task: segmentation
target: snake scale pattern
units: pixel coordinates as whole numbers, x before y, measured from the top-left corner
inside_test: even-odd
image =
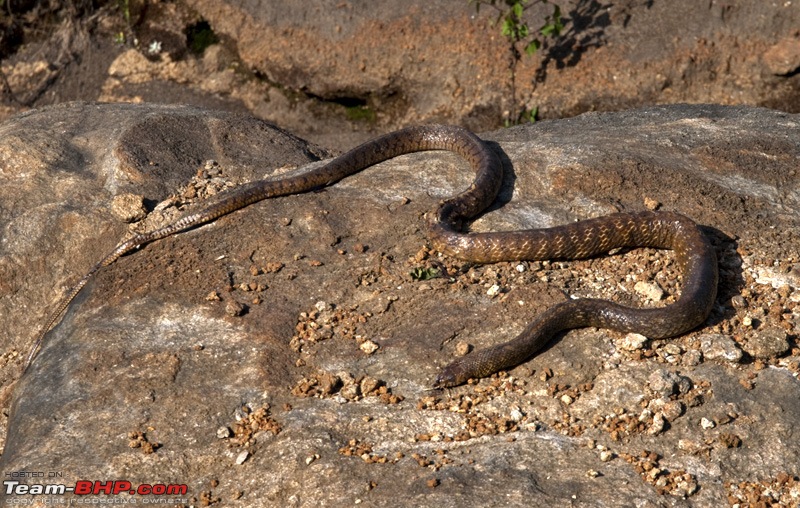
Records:
[[[606,300],[578,299],[558,304],[537,317],[513,340],[466,355],[441,369],[434,383],[437,388],[454,386],[524,363],[556,334],[564,330],[588,326],[642,334],[652,339],[672,337],[689,331],[705,321],[715,301],[718,275],[715,251],[693,220],[673,212],[647,212],[620,213],[551,228],[504,232],[476,233],[463,232],[466,223],[482,212],[495,200],[503,178],[502,164],[497,155],[475,135],[459,127],[430,125],[406,128],[371,140],[317,168],[296,176],[253,182],[221,194],[208,206],[165,227],[135,236],[119,245],[82,277],[58,304],[34,342],[25,364],[26,370],[37,354],[48,331],[55,326],[68,306],[97,271],[143,245],[211,221],[264,199],[303,192],[331,185],[347,176],[399,155],[428,150],[446,150],[456,153],[470,163],[475,171],[474,181],[467,190],[442,202],[430,227],[429,237],[434,249],[463,260],[479,263],[526,260],[579,259],[606,253],[616,248],[649,247],[673,250],[683,276],[682,292],[674,303],[660,308],[629,308]]]

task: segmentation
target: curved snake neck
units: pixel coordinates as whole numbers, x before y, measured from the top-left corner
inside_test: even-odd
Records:
[[[79,280],[59,303],[38,335],[26,360],[26,370],[37,354],[48,331],[57,324],[65,310],[97,271],[140,246],[205,223],[264,199],[303,192],[329,185],[375,164],[403,154],[431,150],[446,150],[458,154],[472,165],[476,175],[470,188],[440,204],[429,234],[432,244],[437,250],[464,260],[482,263],[520,260],[575,259],[598,255],[620,247],[652,247],[673,250],[684,275],[683,291],[674,303],[662,308],[640,309],[628,308],[606,300],[582,299],[560,303],[539,316],[518,336],[512,340],[468,355],[444,367],[436,378],[435,387],[453,386],[515,366],[527,360],[557,333],[567,329],[590,326],[644,334],[651,338],[664,338],[679,335],[701,324],[707,318],[716,296],[717,280],[716,256],[708,241],[693,221],[675,212],[650,212],[620,213],[552,228],[490,233],[462,233],[463,225],[485,210],[495,199],[502,181],[502,165],[497,155],[472,133],[454,126],[418,126],[400,130],[369,141],[317,168],[299,175],[273,180],[257,181],[218,195],[212,204],[165,227],[139,235],[121,243]]]

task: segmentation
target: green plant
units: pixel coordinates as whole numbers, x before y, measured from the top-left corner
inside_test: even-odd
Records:
[[[512,110],[506,121],[507,125],[517,124],[524,120],[534,122],[538,114],[538,107],[529,110],[517,106],[516,75],[517,64],[521,59],[523,54],[531,55],[537,52],[542,46],[545,39],[549,37],[554,38],[559,37],[564,27],[560,6],[547,0],[468,0],[470,4],[475,4],[478,13],[482,5],[487,5],[495,9],[498,13],[494,23],[501,25],[501,33],[509,41],[509,63]],[[526,18],[525,11],[537,4],[553,6],[550,14],[545,15],[543,22],[537,29],[531,29]]]
[[[130,26],[131,22],[131,9],[130,0],[118,0],[118,7],[120,10],[127,25]]]
[[[538,117],[538,106],[536,106],[528,110],[523,110],[523,115],[527,120],[530,123],[534,123],[537,121]]]
[[[118,12],[122,19],[123,24],[123,28],[114,33],[113,38],[114,43],[120,45],[126,45],[129,41],[136,45],[136,40],[132,33],[132,11],[131,0],[117,0],[116,4]]]
[[[524,52],[530,55],[541,49],[542,41],[539,37],[559,36],[564,27],[561,17],[560,6],[553,4],[553,13],[546,16],[544,22],[538,30],[532,31],[524,18],[524,11],[537,3],[548,4],[548,0],[539,0],[529,3],[530,0],[505,0],[507,7],[504,11],[501,7],[496,23],[502,19],[501,32],[513,45],[524,44]],[[470,0],[479,5],[487,2],[487,0]],[[489,4],[497,8],[496,0],[488,0]]]
[[[517,125],[523,122],[527,122],[533,124],[538,120],[538,105],[530,109],[522,108],[517,118],[516,122],[512,122],[510,118],[506,118],[504,121],[504,127],[510,127],[514,125]]]
[[[440,270],[436,268],[430,267],[415,267],[410,274],[413,280],[418,280],[423,281],[432,279],[440,276]]]

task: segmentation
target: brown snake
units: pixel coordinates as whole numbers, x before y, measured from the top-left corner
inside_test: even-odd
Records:
[[[468,355],[444,367],[435,380],[434,387],[450,387],[515,366],[527,360],[560,331],[588,326],[642,334],[650,338],[667,338],[689,331],[705,321],[715,300],[717,287],[717,263],[713,248],[693,221],[675,212],[649,212],[619,213],[552,228],[492,233],[462,233],[463,224],[485,210],[495,199],[503,178],[501,160],[477,136],[461,128],[449,126],[421,126],[403,129],[371,140],[317,168],[296,176],[253,182],[219,195],[212,204],[165,227],[139,235],[121,243],[85,275],[60,302],[39,334],[26,360],[26,370],[36,356],[46,334],[93,275],[99,270],[142,245],[214,220],[222,216],[267,198],[299,193],[330,185],[367,167],[403,154],[431,150],[448,150],[466,159],[476,171],[475,180],[467,190],[441,203],[430,229],[429,239],[437,250],[467,261],[486,263],[505,261],[586,258],[624,247],[649,247],[673,250],[684,277],[682,292],[674,303],[660,308],[633,309],[600,299],[577,299],[558,304],[540,315],[515,339]]]

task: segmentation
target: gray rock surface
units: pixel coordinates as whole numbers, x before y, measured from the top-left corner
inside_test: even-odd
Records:
[[[642,280],[674,295],[679,277],[669,253],[640,249],[594,260],[470,266],[426,249],[425,213],[470,182],[470,172],[455,156],[439,152],[405,156],[367,170],[323,191],[265,201],[192,231],[151,244],[98,273],[52,332],[32,368],[20,378],[21,359],[58,295],[119,242],[140,202],[150,215],[132,228],[154,228],[227,185],[288,171],[324,154],[299,140],[252,118],[183,107],[74,104],[31,112],[0,125],[0,317],[6,438],[0,471],[62,472],[65,484],[88,479],[188,485],[187,506],[218,501],[225,506],[411,505],[416,506],[720,506],[720,500],[778,497],[788,506],[798,498],[800,395],[798,215],[800,120],[798,116],[762,109],[682,105],[579,117],[486,134],[510,168],[498,204],[471,227],[479,231],[546,226],[615,211],[654,208],[679,210],[704,225],[718,252],[722,274],[717,304],[705,327],[670,341],[634,341],[600,329],[569,332],[528,363],[507,374],[441,393],[427,391],[438,367],[471,347],[482,347],[514,335],[539,311],[571,295],[609,298],[632,305],[653,305],[634,288]],[[409,274],[444,267],[450,276],[416,281]],[[718,334],[726,339],[718,349],[708,343]]]

